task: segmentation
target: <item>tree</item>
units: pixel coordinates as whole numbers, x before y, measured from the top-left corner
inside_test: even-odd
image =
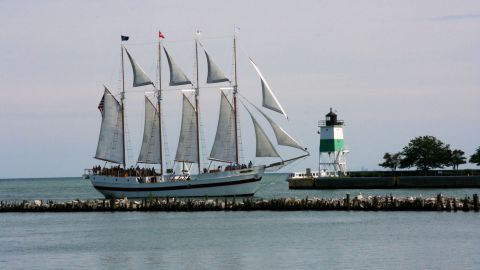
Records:
[[[383,158],[384,160],[384,162],[378,165],[385,168],[389,168],[393,171],[397,171],[395,170],[399,167],[401,159],[401,153],[395,153],[393,154],[389,153],[385,153]]]
[[[469,160],[469,162],[478,165],[476,166],[480,166],[480,147],[478,147],[473,155],[472,154]]]
[[[404,168],[415,167],[420,170],[427,171],[433,168],[442,168],[445,166],[449,166],[450,162],[450,155],[451,151],[449,145],[444,143],[438,139],[433,136],[425,135],[427,136],[423,136],[417,137],[411,140],[408,145],[404,147],[402,152],[403,158],[400,163],[400,168]]]
[[[466,162],[466,157],[464,156],[465,152],[461,150],[457,149],[454,150],[450,152],[450,163],[454,170],[458,170],[459,165],[467,163]]]

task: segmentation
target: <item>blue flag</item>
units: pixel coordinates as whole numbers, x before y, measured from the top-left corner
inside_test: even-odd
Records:
[[[129,36],[123,36],[122,34],[121,39],[121,41],[128,41],[129,40]]]

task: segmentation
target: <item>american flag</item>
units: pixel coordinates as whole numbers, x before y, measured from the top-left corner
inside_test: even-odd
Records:
[[[98,106],[98,108],[102,115],[103,115],[104,109],[105,93],[102,97],[102,98]]]

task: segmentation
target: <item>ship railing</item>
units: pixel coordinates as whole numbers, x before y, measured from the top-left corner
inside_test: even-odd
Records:
[[[108,169],[108,168],[95,169],[88,168],[90,169],[84,169],[84,176],[99,175],[107,176],[126,177],[151,177],[162,176],[159,173],[143,169],[138,170],[136,169],[111,169],[113,168]]]

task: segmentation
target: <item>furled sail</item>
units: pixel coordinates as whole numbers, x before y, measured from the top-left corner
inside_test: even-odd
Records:
[[[205,49],[204,51],[206,56],[208,67],[207,83],[216,83],[229,81],[229,80],[224,74],[220,68],[216,65],[206,51]]]
[[[260,77],[261,78],[262,92],[263,101],[262,102],[263,107],[264,107],[277,112],[284,115],[287,119],[288,118],[287,114],[285,112],[275,96],[259,69],[250,57],[250,61],[257,73]]]
[[[228,100],[225,94],[222,91],[221,96],[221,102],[220,106],[219,117],[216,134],[213,146],[210,155],[209,159],[214,160],[226,162],[236,162],[236,151],[235,128],[235,119],[233,106],[231,104]]]
[[[133,87],[143,86],[146,85],[153,84],[153,83],[142,68],[139,66],[130,54],[126,48],[125,49],[125,50],[129,58],[132,67],[134,78],[133,83]]]
[[[123,148],[123,143],[124,137],[122,125],[122,116],[123,118],[122,106],[115,98],[105,86],[104,95],[104,104],[101,127],[97,148],[95,158],[115,163],[124,163]]]
[[[281,127],[269,117],[259,108],[256,106],[252,104],[265,118],[270,124],[274,132],[277,142],[277,144],[281,145],[286,146],[297,148],[302,150],[305,151],[305,148],[302,146],[294,139]]]
[[[172,86],[183,85],[188,84],[192,84],[191,82],[184,73],[173,60],[167,51],[165,47],[164,49],[165,53],[167,57],[168,62],[170,71],[170,81],[169,85]]]
[[[251,117],[254,127],[256,138],[256,157],[280,157],[278,153],[271,142],[268,138],[266,134],[263,130],[250,111],[247,109]]]
[[[160,156],[159,119],[158,111],[150,100],[145,96],[145,119],[143,139],[139,156],[138,163],[161,164]]]
[[[183,162],[196,163],[198,162],[197,153],[197,134],[196,130],[197,126],[196,121],[196,113],[195,109],[188,99],[184,94],[183,96],[183,104],[182,119],[180,135],[176,154],[175,161]]]

